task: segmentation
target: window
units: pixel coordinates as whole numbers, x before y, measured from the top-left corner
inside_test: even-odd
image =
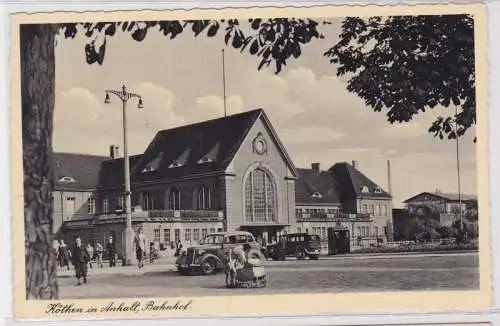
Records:
[[[369,212],[370,214],[374,214],[374,206],[375,205],[371,204],[369,206]]]
[[[361,227],[358,226],[357,228],[357,232],[358,236],[361,236]]]
[[[88,202],[88,214],[94,214],[95,212],[95,198],[93,197],[89,197]]]
[[[123,195],[119,195],[118,198],[118,208],[124,210],[125,208],[125,196]]]
[[[374,192],[378,194],[382,193],[382,189],[380,187],[376,187],[374,190]]]
[[[203,239],[207,236],[207,232],[208,233],[206,228],[203,228],[201,231],[201,238]]]
[[[362,204],[361,208],[361,212],[363,213],[367,213],[368,207],[368,205],[366,204]]]
[[[71,177],[63,177],[59,179],[58,182],[76,182],[76,180]]]
[[[361,187],[361,192],[364,193],[369,193],[369,189],[368,186],[364,185],[362,186]]]
[[[154,229],[154,241],[155,243],[159,243],[160,241],[160,234],[161,230],[158,228],[156,229]]]
[[[109,200],[106,198],[104,198],[103,203],[103,212],[105,213],[109,213]]]
[[[199,189],[198,194],[198,203],[197,207],[202,210],[205,209],[210,209],[211,207],[211,193],[210,188],[206,187],[203,187]]]
[[[199,229],[194,229],[193,232],[193,239],[196,243],[197,242],[200,240],[199,232]]]
[[[215,228],[211,228],[209,231],[210,234],[212,234],[216,232],[216,229]]]
[[[176,244],[180,239],[180,229],[175,229],[174,232],[174,240]]]
[[[159,166],[159,164],[163,156],[163,152],[160,152],[153,160],[146,165],[142,171],[143,173],[148,172],[152,172],[157,170]]]
[[[301,233],[302,231],[303,230],[299,227],[297,227],[297,233]]]
[[[218,228],[217,231],[218,232],[223,232],[223,229],[222,228]]]
[[[259,222],[272,221],[276,221],[276,195],[272,177],[264,170],[259,168],[250,172],[245,182],[245,217],[246,221]]]
[[[164,229],[164,243],[167,245],[169,245],[171,241],[170,236],[170,229]]]
[[[152,210],[154,206],[154,201],[153,197],[150,193],[146,192],[144,194],[143,192],[142,205],[143,210]]]
[[[185,241],[190,242],[191,240],[191,230],[189,229],[185,229]]]
[[[379,216],[380,214],[380,205],[375,205],[374,209],[375,207],[374,215]]]
[[[66,197],[65,206],[65,210],[64,214],[66,219],[70,219],[73,214],[74,214],[75,210],[75,197]]]
[[[385,205],[381,205],[380,208],[381,209],[380,214],[382,216],[386,216],[387,214],[387,206]]]
[[[169,195],[169,200],[168,205],[169,209],[175,210],[179,210],[180,208],[180,193],[178,189],[174,188],[172,188]]]
[[[376,237],[377,236],[379,235],[379,228],[378,227],[374,227],[375,233],[374,231]]]
[[[322,195],[318,192],[314,192],[311,196],[311,197],[316,198],[322,198]]]
[[[321,237],[324,239],[328,238],[327,237],[327,231],[326,227],[322,227],[322,233]]]

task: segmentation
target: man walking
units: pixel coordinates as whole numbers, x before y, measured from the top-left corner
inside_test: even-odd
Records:
[[[136,257],[139,269],[143,267],[143,260],[146,248],[146,239],[143,233],[143,229],[139,228],[134,239],[134,243],[133,243],[135,251],[136,251]]]
[[[107,251],[109,256],[109,267],[115,267],[116,265],[116,255],[117,251],[116,250],[116,246],[113,240],[113,238],[114,237],[110,236],[107,243],[106,248]]]
[[[75,272],[77,280],[77,286],[81,285],[80,279],[83,278],[83,282],[87,284],[87,264],[90,260],[89,254],[86,248],[81,244],[81,239],[78,235],[75,240],[75,244],[72,251],[72,262],[75,268]]]

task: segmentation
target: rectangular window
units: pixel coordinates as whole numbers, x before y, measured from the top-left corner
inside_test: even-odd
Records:
[[[95,212],[95,198],[91,197],[89,197],[88,202],[88,214],[94,214]]]
[[[357,232],[358,236],[362,236],[361,231],[361,227],[358,226],[357,228]]]
[[[322,230],[322,234],[321,236],[323,240],[326,240],[327,238],[327,231],[326,227],[323,227]]]
[[[366,204],[362,204],[361,209],[361,213],[367,213],[368,205]]]
[[[209,233],[212,234],[216,232],[216,229],[214,228],[210,228],[210,229]]]
[[[188,229],[183,230],[185,231],[185,240],[186,242],[190,242],[191,240],[191,231],[192,230]]]
[[[170,229],[164,229],[164,241],[165,245],[169,246],[171,241],[170,236]]]
[[[199,233],[199,229],[194,229],[193,232],[193,241],[198,242],[200,240]]]
[[[375,236],[378,236],[379,234],[379,228],[378,227],[374,227],[375,231]]]
[[[222,228],[218,228],[217,231],[218,232],[223,232],[223,229]]]
[[[108,213],[109,211],[109,201],[106,197],[103,201],[103,211],[104,213]]]
[[[160,235],[161,231],[158,227],[158,229],[154,229],[154,241],[155,243],[159,243],[160,241]]]
[[[370,214],[374,214],[374,205],[372,204],[370,204],[369,209],[370,209],[369,212]]]
[[[297,232],[300,233],[302,232],[302,229],[299,227],[297,227]]]
[[[203,228],[201,231],[201,239],[203,239],[207,236],[207,232],[208,233],[206,228]]]
[[[174,232],[174,240],[176,244],[177,244],[180,239],[180,229],[175,229]]]
[[[73,197],[67,197],[65,203],[64,212],[64,216],[65,220],[69,220],[74,213],[75,211],[75,198]]]

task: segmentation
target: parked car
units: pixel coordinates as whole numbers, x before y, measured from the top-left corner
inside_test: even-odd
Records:
[[[224,269],[225,258],[228,250],[238,245],[249,244],[251,249],[247,251],[248,258],[258,258],[263,260],[264,258],[261,252],[261,245],[255,239],[251,233],[242,231],[232,231],[219,233],[209,234],[202,240],[201,244],[188,247],[177,259],[175,264],[179,273],[183,275],[188,275],[194,271],[201,271],[205,276],[219,272]]]
[[[318,260],[321,248],[320,237],[317,235],[313,235],[306,233],[290,233],[292,234],[280,235],[278,243],[268,244],[265,251],[266,253],[266,257],[275,260],[283,260],[289,256],[293,256],[300,260],[307,258],[314,260]]]

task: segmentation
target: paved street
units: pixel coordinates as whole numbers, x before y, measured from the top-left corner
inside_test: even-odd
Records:
[[[139,272],[136,267],[118,267],[113,270],[105,267],[101,270],[90,269],[88,284],[77,287],[72,273],[61,273],[59,280],[61,298],[108,298],[225,295],[235,295],[267,293],[334,292],[413,290],[455,290],[474,289],[479,287],[478,253],[442,254],[326,257],[316,261],[297,261],[293,259],[282,262],[268,261],[265,266],[268,277],[268,286],[264,289],[225,289],[224,274],[208,276],[180,276],[173,270],[171,261],[146,266]]]

